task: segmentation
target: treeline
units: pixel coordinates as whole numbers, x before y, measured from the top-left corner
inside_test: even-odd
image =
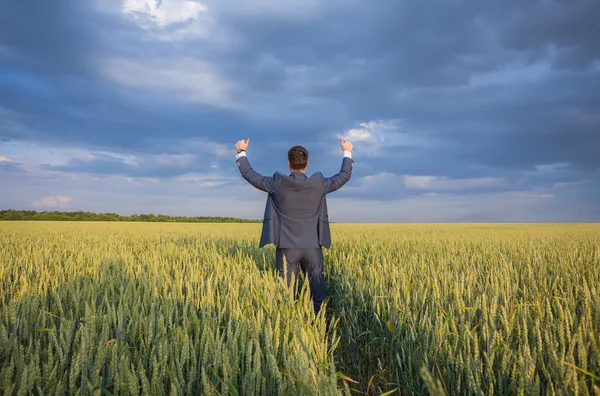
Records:
[[[197,223],[247,223],[260,222],[257,220],[250,220],[231,217],[222,217],[200,216],[193,217],[185,216],[173,216],[158,214],[135,214],[126,216],[113,213],[99,213],[78,211],[74,212],[69,212],[49,211],[39,212],[32,210],[0,210],[0,221],[4,221],[8,220],[13,221],[106,221],[129,222],[174,222]]]

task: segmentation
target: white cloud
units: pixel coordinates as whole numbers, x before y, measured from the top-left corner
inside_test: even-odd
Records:
[[[51,196],[42,198],[33,202],[32,205],[37,208],[59,208],[63,209],[69,206],[69,205],[73,200],[71,196],[58,195],[56,196]]]
[[[235,153],[234,144],[228,144],[218,143],[214,141],[203,138],[196,138],[192,139],[189,139],[181,143],[189,149],[199,150],[198,151],[204,154],[208,154],[213,155],[219,158],[231,158]]]
[[[514,192],[510,192],[508,193],[512,195],[519,198],[533,199],[544,198],[553,198],[554,196],[553,194],[547,193],[538,193],[523,191],[516,191]]]
[[[354,222],[465,222],[523,222],[556,221],[576,221],[578,208],[570,212],[564,210],[564,203],[544,194],[522,192],[520,196],[510,192],[479,193],[475,196],[452,193],[435,194],[427,193],[395,200],[381,200],[351,199],[334,196],[328,199],[329,216],[330,221],[341,222],[349,221]]]
[[[120,160],[124,163],[128,165],[135,166],[139,166],[140,158],[135,156],[131,154],[127,154],[105,151],[83,151],[81,154],[72,156],[72,158],[77,158],[85,161],[89,161],[97,159],[102,159],[107,157]],[[67,165],[69,161],[62,161],[57,163],[49,162],[52,166],[61,165]]]
[[[4,156],[0,156],[0,163],[5,162],[5,163],[12,162],[14,162],[8,158]]]
[[[356,153],[363,157],[377,157],[383,155],[385,150],[396,147],[433,147],[436,143],[430,138],[420,134],[416,131],[407,132],[402,126],[401,120],[393,119],[388,120],[375,120],[360,123],[357,127],[346,130],[339,136],[354,143],[355,142],[360,143],[355,145]]]
[[[371,141],[373,138],[373,136],[372,132],[364,129],[348,129],[344,135],[344,140],[349,140],[353,142],[367,141]]]
[[[368,122],[359,123],[359,127],[346,130],[342,135],[344,139],[352,141],[366,142],[385,141],[384,131],[392,131],[397,128],[390,122],[376,121],[370,121]]]
[[[586,184],[591,180],[583,180],[571,182],[559,182],[554,184],[553,187],[556,188],[562,189],[563,188],[577,188],[582,186]]]
[[[185,167],[193,164],[197,157],[196,155],[190,154],[162,154],[158,155],[154,155],[147,159],[152,163],[159,164],[159,165],[168,166]]]
[[[398,177],[396,174],[387,172],[381,172],[376,174],[363,177],[363,181],[366,183],[371,184],[388,181],[391,179],[394,179]]]
[[[179,23],[197,19],[200,13],[207,10],[207,6],[197,1],[183,0],[123,0],[122,11],[131,17],[142,22],[147,20],[164,27],[175,23]]]
[[[162,93],[185,101],[194,102],[221,108],[237,108],[238,104],[234,101],[232,93],[234,89],[233,84],[220,75],[216,68],[207,62],[191,59],[164,59],[156,64],[144,63],[138,63],[124,59],[112,59],[103,64],[102,72],[111,80],[128,87]]]
[[[363,197],[402,195],[414,195],[414,192],[408,192],[405,190],[419,191],[423,192],[422,196],[436,196],[446,192],[458,192],[467,190],[475,190],[496,189],[504,187],[508,184],[507,180],[503,178],[488,177],[472,178],[464,178],[456,179],[438,176],[429,176],[403,175],[387,172],[383,172],[366,176],[361,178],[350,186],[344,187],[344,191],[348,193]]]
[[[234,182],[240,182],[239,177],[224,175],[216,173],[187,173],[187,174],[176,177],[172,180],[179,183],[188,183],[198,185],[204,187],[211,187],[218,186]]]
[[[134,172],[140,169],[154,170],[167,169],[185,169],[191,167],[196,163],[198,156],[194,154],[159,154],[133,155],[102,151],[104,152],[90,152],[83,156],[79,157],[73,157],[72,159],[80,160],[84,162],[99,161],[120,162],[131,167],[130,170]],[[127,181],[132,182],[133,178],[129,177]],[[68,160],[64,165],[70,166]]]
[[[506,185],[506,180],[502,178],[487,177],[455,179],[437,176],[423,176],[405,175],[403,178],[403,183],[405,187],[409,189],[446,191],[457,190],[461,190],[479,188],[487,188],[500,187]]]
[[[196,161],[199,155],[186,153],[182,154],[160,154],[138,155],[127,154],[103,151],[98,151],[94,152],[89,152],[83,156],[73,157],[87,161],[98,159],[105,159],[106,157],[119,160],[128,165],[136,167],[146,167],[150,168],[171,167],[184,168],[193,165]],[[187,144],[180,143],[178,148],[184,146],[188,148]],[[68,162],[63,163],[68,165]]]
[[[566,162],[557,162],[555,163],[545,164],[535,165],[536,170],[546,172],[551,172],[563,170],[570,168],[570,164]]]

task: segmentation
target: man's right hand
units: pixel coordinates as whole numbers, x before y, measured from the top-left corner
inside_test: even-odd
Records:
[[[249,137],[246,141],[242,140],[238,141],[235,145],[236,150],[247,150],[250,141]]]
[[[351,142],[349,141],[344,141],[343,138],[340,138],[340,144],[343,151],[345,151],[352,152],[353,146]]]

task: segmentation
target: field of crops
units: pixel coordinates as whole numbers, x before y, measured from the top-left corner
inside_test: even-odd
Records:
[[[0,394],[9,394],[275,394],[412,394],[440,393],[459,394],[600,394],[600,225],[332,225],[333,247],[324,254],[329,297],[325,314],[315,318],[305,283],[301,279],[297,295],[274,274],[274,247],[257,249],[260,224],[195,224],[0,222]]]

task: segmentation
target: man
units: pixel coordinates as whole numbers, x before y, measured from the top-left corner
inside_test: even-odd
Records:
[[[272,242],[276,247],[276,267],[282,278],[287,271],[287,283],[290,284],[292,276],[297,277],[299,265],[308,276],[315,313],[319,312],[322,303],[326,296],[322,247],[330,248],[331,244],[326,198],[326,194],[338,190],[350,179],[354,162],[351,157],[353,144],[340,138],[340,144],[344,154],[340,172],[332,177],[326,178],[319,171],[307,178],[306,169],[309,165],[308,152],[303,146],[293,146],[288,153],[288,167],[291,173],[287,175],[277,172],[271,177],[263,176],[252,169],[246,154],[250,139],[238,141],[235,146],[237,150],[236,161],[242,175],[253,186],[268,193],[259,248]]]

